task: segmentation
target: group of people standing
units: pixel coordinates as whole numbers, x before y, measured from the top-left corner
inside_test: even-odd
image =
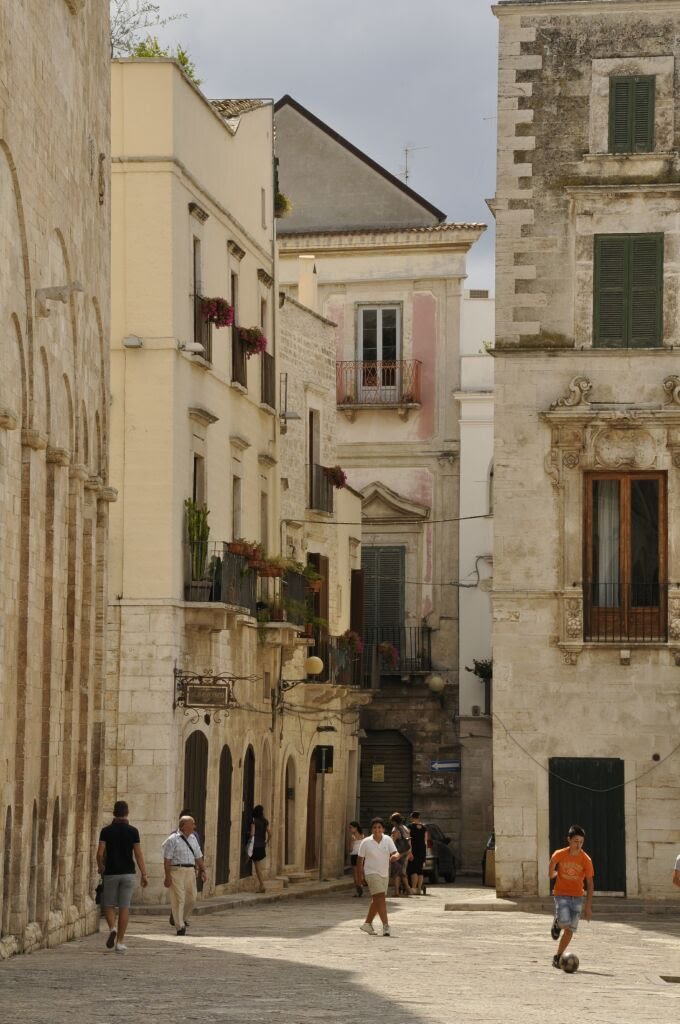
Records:
[[[377,915],[382,923],[382,933],[385,937],[390,935],[386,898],[391,880],[395,898],[425,894],[423,871],[426,857],[426,827],[420,820],[420,814],[413,810],[409,826],[405,824],[399,811],[390,816],[390,833],[387,834],[383,820],[375,817],[371,823],[371,836],[365,837],[360,824],[355,820],[349,823],[350,851],[356,897],[362,897],[364,885],[368,887],[371,900],[365,921],[360,927],[362,931],[375,936],[373,921]]]
[[[132,896],[137,884],[136,867],[140,870],[142,889],[148,885],[148,878],[138,829],[128,823],[129,807],[125,801],[119,800],[114,805],[112,822],[101,830],[96,855],[97,864],[101,877],[100,902],[109,930],[105,946],[121,954],[128,952],[124,942]],[[190,916],[197,898],[197,881],[205,881],[207,877],[203,855],[195,820],[186,808],[181,813],[177,827],[162,844],[164,887],[169,890],[171,909],[169,921],[178,936],[186,936]],[[253,866],[258,884],[258,892],[265,892],[261,864],[271,837],[271,830],[262,805],[257,805],[253,810],[247,833],[246,853]]]

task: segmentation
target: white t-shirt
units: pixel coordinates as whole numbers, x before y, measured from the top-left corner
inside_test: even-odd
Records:
[[[391,837],[384,835],[379,843],[372,836],[365,838],[359,845],[358,856],[364,858],[364,875],[375,874],[385,877],[389,877],[390,871],[390,856],[398,851]]]

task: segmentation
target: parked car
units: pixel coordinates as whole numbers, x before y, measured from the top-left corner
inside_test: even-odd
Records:
[[[449,846],[452,837],[445,835],[439,826],[433,823],[425,825],[427,829],[426,842],[426,859],[424,867],[424,875],[431,884],[437,884],[442,880],[451,883],[456,881],[456,864],[454,855]]]

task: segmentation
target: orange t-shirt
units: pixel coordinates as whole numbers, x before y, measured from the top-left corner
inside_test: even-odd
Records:
[[[581,850],[573,854],[568,847],[553,852],[550,863],[550,869],[557,865],[557,875],[553,891],[554,895],[570,896],[579,897],[584,895],[584,879],[594,877],[594,870],[591,858]]]

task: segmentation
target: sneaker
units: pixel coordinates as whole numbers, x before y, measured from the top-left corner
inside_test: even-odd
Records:
[[[106,941],[106,948],[112,949],[116,943],[116,939],[117,933],[116,929],[111,929],[108,937]]]
[[[365,922],[360,926],[360,930],[367,933],[367,934],[374,935],[376,934],[372,924],[367,922]]]
[[[551,936],[553,940],[558,940],[560,933],[560,927],[556,918],[555,918],[552,924],[550,932]]]
[[[557,969],[561,969],[561,958],[559,954],[555,954],[552,959],[552,966]]]
[[[177,936],[185,936],[186,934],[186,925],[176,931]]]
[[[118,943],[116,943],[115,948],[116,953],[125,954],[127,953],[128,949],[126,945]]]
[[[390,927],[389,925],[383,925],[382,932],[383,936],[387,936],[388,938],[391,934]]]

